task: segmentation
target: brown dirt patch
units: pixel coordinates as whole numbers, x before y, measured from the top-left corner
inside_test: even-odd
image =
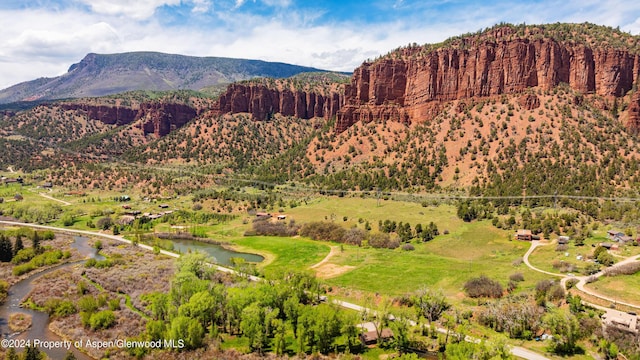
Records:
[[[356,267],[354,266],[340,265],[325,263],[315,268],[316,273],[319,278],[325,279],[335,277],[350,271]]]
[[[31,315],[23,313],[15,313],[10,315],[9,320],[9,326],[12,331],[17,332],[22,332],[26,330],[30,327],[32,323],[32,319]]]

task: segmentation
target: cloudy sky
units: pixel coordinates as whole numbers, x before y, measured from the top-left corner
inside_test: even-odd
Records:
[[[514,23],[589,22],[617,27],[636,35],[640,34],[640,2],[636,0],[533,0],[529,1],[419,0],[196,0],[2,0],[0,7],[0,89],[24,81],[61,75],[74,63],[78,62],[88,53],[114,53],[134,51],[156,51],[197,56],[222,56],[284,62],[333,70],[351,71],[365,60],[410,43],[421,44],[439,42],[449,37],[491,26],[502,21]]]

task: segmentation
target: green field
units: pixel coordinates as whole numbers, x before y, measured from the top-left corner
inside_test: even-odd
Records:
[[[345,251],[331,259],[331,263],[342,266],[351,266],[355,268],[339,276],[325,280],[328,284],[371,292],[378,292],[391,295],[398,295],[414,291],[424,286],[443,289],[448,296],[458,298],[462,297],[464,283],[469,279],[483,274],[500,281],[505,286],[510,275],[519,271],[524,274],[525,282],[520,284],[520,288],[532,288],[538,280],[546,277],[527,268],[524,264],[514,265],[517,260],[523,256],[530,244],[524,242],[511,241],[508,233],[492,227],[489,222],[461,223],[450,234],[439,236],[427,243],[414,244],[416,251],[411,251],[348,247],[344,247]]]
[[[322,260],[329,252],[329,246],[323,243],[301,238],[278,237],[268,236],[252,236],[235,239],[232,243],[236,245],[236,249],[252,252],[265,256],[264,264],[258,266],[264,270],[266,276],[273,276],[294,270],[298,271],[305,270],[314,264]]]
[[[604,276],[600,277],[597,281],[586,285],[586,287],[601,294],[605,294],[610,297],[634,304],[640,305],[640,272],[633,275],[621,275],[612,277]]]

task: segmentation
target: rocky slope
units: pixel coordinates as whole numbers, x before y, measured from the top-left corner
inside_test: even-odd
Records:
[[[408,123],[427,121],[435,116],[444,102],[469,98],[518,93],[532,87],[547,90],[565,82],[573,89],[581,93],[598,95],[606,98],[624,96],[637,83],[640,72],[640,56],[637,51],[640,41],[635,37],[601,27],[595,30],[608,32],[609,38],[597,40],[591,29],[589,33],[583,28],[595,26],[588,24],[571,25],[561,24],[556,26],[535,26],[531,27],[499,26],[481,33],[450,40],[444,44],[409,47],[397,50],[375,62],[367,62],[355,70],[350,83],[345,90],[345,102],[338,114],[336,131],[340,133],[358,121],[366,122],[384,119]]]

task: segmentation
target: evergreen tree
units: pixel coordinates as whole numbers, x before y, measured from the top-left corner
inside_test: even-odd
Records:
[[[13,249],[14,256],[21,250],[25,247],[24,246],[22,239],[22,235],[18,234],[17,236],[16,234],[16,240]]]
[[[37,231],[34,231],[33,237],[32,240],[33,245],[33,249],[37,251],[40,247],[40,237]]]
[[[0,234],[0,261],[5,262],[10,262],[13,257],[13,248],[10,240],[3,235],[5,234]]]

